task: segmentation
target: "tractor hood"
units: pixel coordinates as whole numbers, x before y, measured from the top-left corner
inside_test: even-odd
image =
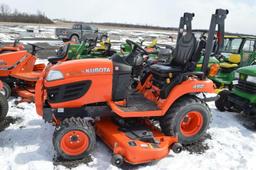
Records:
[[[69,82],[74,81],[88,77],[103,75],[112,75],[113,73],[113,65],[111,60],[107,59],[83,59],[79,60],[76,60],[68,61],[54,65],[47,71],[45,83],[46,85],[50,85],[54,83],[55,85],[59,85],[66,82],[67,79]]]
[[[254,76],[256,77],[256,65],[252,65],[254,66],[249,66],[243,67],[238,69],[237,72],[240,73],[247,75]]]

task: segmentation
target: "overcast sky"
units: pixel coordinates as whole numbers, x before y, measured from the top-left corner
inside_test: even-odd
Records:
[[[36,13],[37,9],[43,12],[50,18],[58,18],[78,21],[109,22],[114,22],[138,24],[146,24],[160,26],[164,26],[177,27],[178,25],[179,19],[183,12],[194,12],[195,16],[193,22],[193,28],[208,28],[209,26],[211,14],[215,11],[216,8],[222,8],[229,9],[230,12],[226,21],[226,30],[228,31],[244,33],[256,34],[256,0],[0,0],[0,3],[4,3],[8,5],[13,9],[16,9],[30,13]]]

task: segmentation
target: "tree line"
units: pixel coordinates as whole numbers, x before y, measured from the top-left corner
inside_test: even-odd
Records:
[[[37,23],[50,24],[54,22],[46,16],[43,12],[39,11],[37,11],[37,14],[30,14],[23,12],[19,12],[16,8],[15,10],[11,10],[11,9],[8,5],[4,4],[0,4],[0,22],[16,22],[33,23]]]

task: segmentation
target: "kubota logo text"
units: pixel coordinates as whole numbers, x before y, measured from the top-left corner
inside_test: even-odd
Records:
[[[84,70],[86,71],[84,72],[89,73],[105,73],[110,72],[110,68],[88,68]]]

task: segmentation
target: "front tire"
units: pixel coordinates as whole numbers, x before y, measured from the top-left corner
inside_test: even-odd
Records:
[[[211,121],[211,112],[209,108],[205,102],[195,96],[184,96],[174,103],[164,117],[160,120],[160,124],[162,131],[165,135],[172,136],[178,136],[179,143],[184,144],[191,144],[196,142],[200,140],[202,136],[206,133],[206,131],[209,127],[209,125]]]
[[[5,119],[7,115],[9,108],[8,102],[4,95],[0,93],[0,123],[2,123]]]
[[[87,119],[77,118],[72,117],[64,120],[59,127],[56,128],[53,137],[53,145],[58,157],[60,157],[66,160],[76,160],[81,159],[89,155],[89,154],[95,147],[96,142],[96,138],[94,129],[91,124]]]
[[[220,96],[218,100],[215,101],[215,105],[218,110],[222,112],[227,111],[231,110],[230,109],[230,105],[228,101],[228,97],[230,93],[230,91],[226,90],[224,90],[220,92],[219,93],[218,95]]]
[[[11,95],[11,91],[12,93],[11,88],[7,83],[3,82],[1,83],[3,83],[3,87],[0,91],[0,93],[2,93],[6,98],[7,100]]]

